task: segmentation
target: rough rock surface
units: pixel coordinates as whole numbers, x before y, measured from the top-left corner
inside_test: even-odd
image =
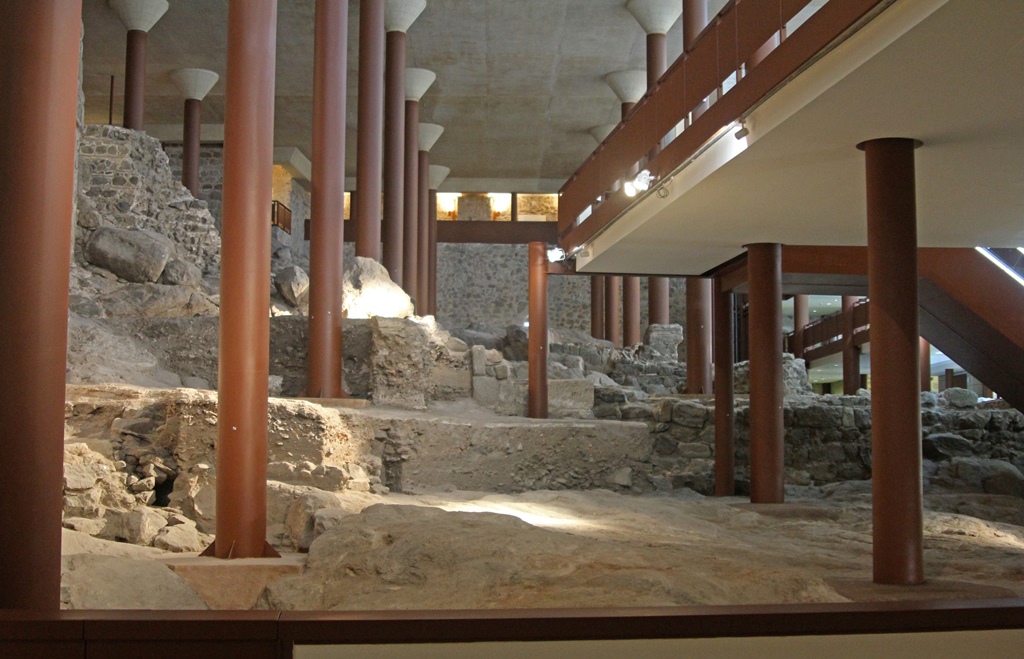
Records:
[[[84,254],[87,262],[110,271],[119,277],[133,283],[156,282],[160,277],[168,261],[174,251],[174,245],[166,237],[152,232],[135,229],[121,229],[113,227],[100,227],[93,232],[85,246]]]
[[[276,272],[273,279],[275,287],[278,292],[288,303],[294,307],[300,307],[300,301],[309,289],[310,281],[306,272],[299,267],[293,265],[281,269]]]
[[[392,281],[386,269],[375,260],[363,257],[346,258],[343,288],[343,307],[347,318],[362,319],[378,316],[393,318],[407,318],[414,315],[413,303],[407,294],[396,284]]]
[[[165,565],[155,561],[99,555],[75,554],[63,557],[62,596],[64,608],[97,610],[104,609],[122,609],[204,610],[208,608],[204,602],[186,582]]]

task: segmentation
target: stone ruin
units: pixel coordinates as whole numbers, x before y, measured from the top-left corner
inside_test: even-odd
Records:
[[[685,395],[686,364],[678,359],[684,331],[679,325],[652,326],[646,345],[618,348],[577,331],[552,329],[549,338],[549,420],[526,420],[527,332],[523,326],[442,329],[432,318],[415,318],[409,300],[376,262],[350,258],[345,283],[344,369],[346,390],[373,403],[362,411],[298,400],[305,384],[307,275],[294,260],[277,260],[272,267],[270,405],[268,471],[268,541],[282,550],[307,551],[313,541],[352,513],[353,496],[457,490],[515,493],[537,490],[608,490],[621,494],[693,497],[713,492],[715,413],[713,397]],[[219,234],[207,209],[172,178],[158,142],[138,133],[108,126],[84,128],[80,146],[78,202],[71,284],[65,459],[64,527],[72,531],[169,552],[197,552],[211,542],[215,519]],[[925,487],[1024,497],[1024,415],[999,401],[981,401],[968,390],[954,389],[921,396]],[[792,486],[819,487],[871,477],[871,395],[821,396],[812,393],[803,361],[785,355],[785,481]],[[737,494],[749,488],[748,364],[735,365]],[[387,290],[389,309],[385,317],[363,307],[371,291]]]

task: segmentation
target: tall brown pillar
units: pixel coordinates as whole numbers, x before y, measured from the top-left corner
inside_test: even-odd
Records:
[[[127,40],[125,70],[125,87],[123,121],[124,127],[135,130],[142,130],[144,126],[144,105],[148,32],[164,14],[169,6],[167,0],[133,0],[129,2],[115,0],[109,3],[111,9],[116,13],[127,30]]]
[[[0,106],[0,198],[20,211],[7,214],[0,229],[0,283],[5,297],[0,309],[0,324],[4,329],[4,340],[0,342],[0,423],[4,458],[0,493],[0,609],[59,610],[60,604],[65,370],[75,148],[75,132],[82,2],[5,2],[0,29],[0,86],[5,91]]]
[[[853,311],[854,306],[858,298],[850,296],[842,296],[843,341],[842,345],[843,351],[843,389],[845,395],[854,395],[860,387],[861,381],[860,363],[861,357],[861,349],[854,340],[855,325]]]
[[[410,297],[416,298],[418,288],[417,281],[419,270],[418,256],[419,244],[419,180],[420,174],[419,129],[420,107],[419,101],[406,100],[406,109],[404,209],[403,252],[403,262],[406,266],[402,272],[401,286]]]
[[[359,192],[359,201],[355,209],[357,226],[355,256],[372,258],[381,262],[381,213],[383,138],[384,75],[385,61],[385,0],[360,0],[359,61],[357,153],[357,188]]]
[[[954,369],[945,369],[944,376],[944,389],[949,389],[955,387],[954,381],[955,373]]]
[[[144,130],[144,107],[146,64],[148,33],[141,30],[129,30],[127,36],[124,107],[123,108],[123,127],[134,130]]]
[[[429,194],[428,225],[429,229],[428,278],[428,314],[436,316],[437,312],[437,196],[439,192],[435,189],[430,189]]]
[[[686,335],[687,379],[686,392],[690,394],[710,393],[712,389],[712,281],[706,278],[694,277],[686,277]]]
[[[747,245],[749,282],[750,447],[751,499],[753,503],[781,503],[784,499],[784,445],[781,286],[781,245],[773,242]]]
[[[659,324],[668,324],[670,320],[670,286],[668,277],[648,277],[648,325]],[[667,36],[663,33],[648,33],[647,38],[646,60],[647,64],[647,84],[649,89],[654,87],[667,68]],[[708,382],[710,391],[710,362],[708,362]],[[655,147],[651,154],[656,154],[659,148]],[[710,340],[706,346],[710,353]],[[706,303],[710,310],[710,298]]]
[[[422,316],[428,315],[430,282],[430,206],[429,183],[430,156],[428,151],[420,151],[418,173],[419,177],[418,186],[419,197],[418,202],[417,284],[416,305],[417,313]]]
[[[683,22],[684,53],[690,53],[695,46],[698,38],[708,23],[708,19],[707,0],[683,0],[682,18]]]
[[[405,145],[407,128],[405,95],[406,91],[406,47],[407,37],[405,31],[387,31],[386,38],[385,100],[383,168],[383,182],[382,263],[396,284],[403,285],[403,238]]]
[[[592,337],[596,339],[605,339],[605,276],[593,276],[590,278],[591,298],[591,329]]]
[[[420,204],[423,192],[420,188],[421,173],[420,168],[420,100],[436,79],[436,74],[425,69],[409,68],[406,75],[405,130],[405,160],[403,261],[404,265],[402,282],[402,288],[415,300],[420,290],[419,277],[424,264],[420,263],[420,246],[423,239],[429,240],[429,235],[420,236],[422,222]],[[424,300],[424,305],[416,304],[420,314],[425,316],[429,311],[429,300]],[[429,262],[426,269],[429,273]]]
[[[266,129],[274,123],[277,0],[229,0],[228,19],[227,88],[225,120],[222,243],[216,507],[216,541],[208,551],[219,558],[243,558],[276,555],[266,542],[266,475],[269,356],[270,232],[265,220],[272,187],[273,132]]]
[[[201,110],[203,99],[220,78],[215,72],[202,69],[189,68],[175,70],[170,73],[171,78],[185,98],[184,112],[182,166],[182,183],[189,189],[193,196],[198,198],[200,189]]]
[[[930,361],[931,347],[930,343],[921,336],[919,339],[919,348],[920,354],[919,358],[920,370],[920,386],[922,392],[931,391],[931,365]]]
[[[622,348],[622,335],[620,311],[622,278],[617,276],[605,276],[605,339],[613,343],[615,347]]]
[[[450,172],[449,168],[438,165],[431,165],[429,169],[429,187],[428,232],[429,242],[428,265],[428,313],[436,316],[438,310],[437,293],[437,269],[438,265],[437,230],[438,226],[437,217],[437,201],[438,189]]]
[[[416,310],[419,315],[427,315],[429,307],[431,272],[431,241],[436,242],[436,226],[432,228],[430,224],[430,159],[429,152],[445,130],[438,124],[422,123],[418,127],[419,148],[417,170],[418,175],[417,190],[416,241],[414,245],[416,256],[415,292],[411,294],[416,299]]]
[[[888,138],[868,141],[858,146],[865,151],[867,190],[868,270],[870,299],[872,410],[873,573],[875,583],[914,584],[923,582],[923,515],[922,511],[920,387],[916,216],[914,151],[917,143],[910,139]]]
[[[199,183],[200,153],[201,105],[201,101],[194,99],[186,99],[184,105],[184,121],[182,167],[182,184],[191,192],[193,196],[198,198],[200,187]]]
[[[349,0],[317,0],[315,12],[314,105],[311,211],[308,375],[306,393],[310,397],[337,398],[346,396],[343,385],[342,317],[343,313],[344,186],[345,182],[347,50]]]
[[[793,296],[794,324],[793,339],[791,347],[792,354],[797,358],[803,358],[805,349],[804,334],[804,330],[809,322],[809,295],[797,295]]]
[[[640,302],[641,292],[641,284],[640,277],[634,276],[622,276],[623,336],[624,345],[629,346],[641,343],[641,306]]]
[[[548,262],[545,243],[532,241],[529,245],[529,311],[528,346],[528,417],[533,418],[548,418],[548,389],[547,366],[548,338],[547,275]]]
[[[721,290],[721,281],[716,279],[713,283],[714,327],[714,352],[715,374],[714,386],[715,400],[715,496],[732,496],[735,492],[734,419],[734,298],[729,292]]]

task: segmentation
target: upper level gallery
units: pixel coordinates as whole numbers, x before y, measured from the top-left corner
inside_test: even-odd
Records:
[[[732,0],[710,22],[691,51],[679,58],[561,189],[559,224],[560,245],[576,257],[577,271],[685,275],[705,273],[743,253],[743,244],[761,242],[809,245],[866,245],[864,158],[855,145],[878,137],[910,137],[924,143],[916,153],[919,245],[937,247],[1017,247],[1024,240],[1024,3],[1004,0]],[[650,172],[650,188],[626,194],[636,172]]]

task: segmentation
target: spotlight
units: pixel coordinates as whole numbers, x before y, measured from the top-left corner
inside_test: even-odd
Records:
[[[644,192],[650,189],[651,184],[658,178],[646,169],[638,173],[632,181],[626,181],[623,187],[627,196],[632,197],[636,196],[639,192]]]
[[[737,140],[741,140],[749,136],[750,132],[746,124],[741,122],[740,125],[740,129],[733,135]]]
[[[564,261],[566,257],[566,253],[561,247],[557,247],[547,249],[547,257],[549,262],[554,263]]]

